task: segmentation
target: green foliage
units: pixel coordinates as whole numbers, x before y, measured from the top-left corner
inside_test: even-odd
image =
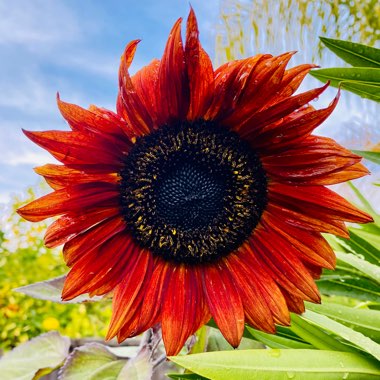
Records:
[[[126,363],[126,360],[119,359],[114,355],[103,345],[95,343],[90,343],[75,349],[74,351],[66,361],[60,372],[60,376],[66,380],[97,379],[116,379],[121,370]]]
[[[122,352],[122,347],[112,349],[98,343],[89,343],[76,348],[69,354],[70,339],[54,331],[39,336],[27,342],[23,343],[3,356],[0,360],[0,371],[2,380],[35,380],[59,368],[59,380],[81,380],[85,379],[114,380],[147,380],[151,379],[153,368],[151,357],[152,352],[146,345],[142,346],[134,357],[130,358],[126,356],[118,357]]]
[[[98,336],[103,337],[106,332],[111,312],[110,307],[106,302],[75,305],[64,305],[36,299],[13,291],[15,288],[63,274],[67,269],[64,263],[59,250],[48,250],[43,246],[42,235],[46,228],[46,223],[33,224],[23,221],[15,213],[15,209],[20,206],[21,201],[16,199],[11,209],[4,210],[2,216],[0,259],[0,348],[7,350],[40,334],[52,330],[57,330],[63,334],[75,338]],[[34,191],[28,190],[28,202],[35,197]]]
[[[20,345],[15,349],[4,355],[0,360],[0,371],[2,380],[20,380],[35,379],[50,372],[61,365],[69,353],[70,343],[70,339],[61,336],[56,332],[49,332]]]
[[[324,37],[320,37],[320,39],[324,44],[328,48],[338,56],[346,62],[355,67],[371,67],[380,68],[380,50],[369,46],[353,42],[334,39]]]
[[[329,0],[321,1],[299,0],[279,0],[273,1],[255,0],[222,0],[220,8],[220,21],[216,29],[216,64],[220,64],[233,59],[244,58],[255,53],[282,52],[295,49],[302,54],[309,54],[309,59],[320,62],[320,56],[323,52],[323,46],[319,50],[315,41],[315,35],[327,35],[342,39],[362,41],[362,43],[373,45],[379,40],[380,22],[380,8],[378,0]]]
[[[358,150],[354,151],[354,152],[369,160],[374,162],[378,164],[380,164],[380,152],[372,151],[356,151]]]
[[[331,85],[337,87],[339,86],[358,95],[375,101],[380,102],[380,49],[378,49],[361,44],[338,40],[325,38],[321,37],[321,41],[332,51],[348,63],[355,67],[349,68],[331,68],[315,70],[311,71],[310,74],[323,82],[330,81]]]
[[[183,356],[170,357],[170,360],[185,368],[202,376],[215,380],[247,379],[254,380],[292,379],[313,380],[321,379],[325,380],[346,379],[374,379],[380,377],[380,369],[374,360],[358,355],[346,352],[305,350],[290,349],[284,350],[265,350],[223,351]]]

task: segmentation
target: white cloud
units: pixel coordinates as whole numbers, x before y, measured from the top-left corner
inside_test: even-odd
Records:
[[[47,162],[52,163],[57,162],[51,155],[45,152],[37,153],[33,151],[25,151],[20,154],[19,153],[9,152],[4,156],[2,156],[0,162],[11,166],[15,166],[25,164],[33,166],[41,166],[47,163]]]
[[[5,107],[18,110],[24,113],[41,113],[45,114],[50,113],[54,110],[55,111],[55,91],[46,84],[43,78],[36,73],[28,72],[30,73],[20,73],[17,83],[11,77],[2,84],[2,90],[0,93],[0,107]]]
[[[76,54],[71,55],[66,57],[62,64],[63,65],[69,67],[73,67],[87,73],[92,73],[106,77],[111,78],[117,78],[118,69],[119,65],[119,57],[117,56],[108,57],[103,54],[87,52],[82,52],[80,55]]]
[[[17,6],[11,6],[8,0],[0,0],[0,12],[1,16],[0,31],[0,44],[21,44],[32,49],[34,44],[38,43],[51,44],[66,40],[80,39],[81,34],[81,29],[77,20],[68,7],[64,5],[61,1],[37,0],[17,0]]]

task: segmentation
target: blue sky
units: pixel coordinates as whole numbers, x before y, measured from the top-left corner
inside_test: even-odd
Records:
[[[30,142],[21,132],[21,128],[32,130],[65,129],[66,125],[58,112],[55,101],[56,92],[59,91],[62,99],[86,107],[91,103],[114,110],[117,90],[117,73],[120,56],[126,44],[133,39],[141,39],[131,71],[135,71],[155,58],[161,57],[170,29],[178,17],[186,18],[189,11],[189,2],[185,0],[104,1],[100,0],[20,0],[14,1],[0,0],[0,133],[0,202],[7,201],[12,193],[22,192],[27,186],[36,184],[38,177],[31,168],[53,161],[50,155]],[[219,11],[219,0],[192,0],[191,3],[197,15],[203,44],[212,56],[214,49],[214,29]]]

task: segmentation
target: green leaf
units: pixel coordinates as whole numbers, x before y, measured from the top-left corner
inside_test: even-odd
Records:
[[[316,348],[323,350],[332,350],[346,352],[354,352],[356,350],[342,343],[333,336],[327,333],[322,329],[304,318],[295,314],[291,314],[291,324],[290,329],[295,333],[301,337]]]
[[[2,380],[26,380],[33,379],[38,372],[42,375],[49,373],[59,366],[65,359],[68,354],[70,346],[70,339],[66,337],[62,337],[58,332],[52,331],[37,337],[16,347],[16,348],[4,355],[0,360],[0,376]]]
[[[218,328],[212,328],[209,333],[207,345],[207,351],[220,351],[235,350],[226,340]],[[249,338],[244,336],[241,341],[239,345],[238,350],[247,349],[254,349],[252,348],[259,349],[264,348],[263,344],[260,343],[255,340],[253,340],[246,327],[245,334],[249,334]]]
[[[327,38],[325,37],[320,37],[320,39],[324,44],[327,47],[346,62],[353,66],[366,67],[380,67],[380,49],[379,49],[361,44],[348,41]]]
[[[76,348],[66,361],[64,366],[61,368],[59,376],[61,380],[81,380],[85,379],[92,380],[113,380],[117,379],[120,372],[126,363],[126,360],[118,360],[116,356],[111,353],[105,346],[97,343],[90,343],[77,348]]]
[[[97,301],[102,299],[102,297],[93,297],[91,298],[87,295],[82,295],[68,301],[62,301],[61,295],[66,275],[65,275],[44,281],[38,282],[17,288],[12,290],[17,292],[22,293],[34,298],[39,299],[46,300],[58,303],[79,303],[91,301]]]
[[[219,328],[213,319],[210,319],[208,323],[207,322],[207,326],[211,327],[217,330],[218,331],[220,331]],[[252,339],[252,337],[250,333],[245,329],[244,328],[243,337],[250,339]],[[232,348],[232,346],[228,345],[228,342],[227,344],[228,346]],[[211,330],[211,334],[212,332],[214,330]]]
[[[306,307],[307,309],[326,316],[353,328],[353,329],[362,333],[368,337],[378,342],[380,339],[380,311],[365,309],[359,309],[338,304],[329,303],[319,304],[313,304],[306,301]]]
[[[323,315],[314,312],[308,309],[301,317],[297,317],[311,322],[317,326],[324,329],[332,334],[337,336],[341,338],[345,341],[368,353],[373,356],[378,360],[380,360],[380,345],[375,342],[366,336],[346,326]]]
[[[340,83],[344,81],[348,81],[352,82],[376,85],[380,85],[380,68],[358,68],[330,68],[313,70],[309,73],[316,78],[324,82],[330,81],[332,86],[338,87]]]
[[[346,379],[365,380],[378,378],[380,374],[378,363],[361,355],[345,352],[289,349],[285,350],[252,350],[220,352],[213,352],[183,356],[170,357],[171,361],[191,371],[214,380],[248,379],[253,380],[292,379],[297,380],[325,380]]]
[[[205,351],[207,346],[208,334],[208,327],[206,326],[202,326],[196,333],[196,340],[195,344],[191,347],[190,354],[200,353]]]
[[[289,327],[277,325],[276,328],[276,335],[282,337],[295,341],[302,343],[307,344],[307,342],[292,331],[291,331]]]
[[[380,298],[380,290],[378,285],[374,282],[368,279],[353,276],[349,275],[345,276],[333,275],[323,275],[320,280],[316,281],[320,292],[325,295],[332,295],[350,297],[365,301],[379,302]]]
[[[356,233],[363,239],[370,241],[372,245],[373,245],[378,249],[380,249],[380,229],[378,225],[374,224],[366,224],[368,225],[363,225],[359,228],[350,228],[350,232],[352,229]]]
[[[380,152],[368,151],[353,150],[353,152],[367,159],[376,163],[376,164],[380,164]]]
[[[356,94],[363,98],[369,99],[375,101],[380,102],[380,83],[378,84],[369,84],[358,82],[343,81],[342,83],[341,81],[341,88],[347,90]]]
[[[354,254],[341,252],[335,252],[338,259],[346,264],[350,265],[355,269],[363,273],[367,276],[375,281],[380,284],[380,267],[369,262],[361,258]]]
[[[120,372],[116,380],[151,380],[153,373],[153,364],[150,358],[152,354],[151,350],[147,347],[143,347],[140,351],[134,358],[130,359]]]
[[[353,191],[360,201],[365,210],[366,211],[374,217],[376,224],[376,219],[377,215],[376,212],[370,203],[367,199],[354,184],[350,181],[346,183],[349,185],[349,186]]]
[[[314,349],[310,344],[299,342],[299,341],[287,338],[277,335],[265,333],[250,327],[246,326],[247,329],[255,339],[261,342],[267,346],[271,348],[286,349]]]
[[[345,248],[351,252],[362,256],[368,262],[376,265],[380,265],[380,251],[375,246],[371,244],[369,240],[362,239],[354,230],[349,230],[350,235],[350,239],[346,239],[338,237],[337,238],[341,247]]]

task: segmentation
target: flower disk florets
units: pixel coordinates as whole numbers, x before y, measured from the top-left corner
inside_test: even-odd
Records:
[[[132,150],[125,159],[125,165],[120,174],[121,179],[123,214],[128,227],[139,244],[167,260],[189,263],[197,263],[214,260],[235,251],[248,238],[259,221],[266,204],[266,180],[264,171],[257,155],[253,149],[235,133],[209,122],[200,121],[191,123],[184,122],[164,127],[138,140]]]

